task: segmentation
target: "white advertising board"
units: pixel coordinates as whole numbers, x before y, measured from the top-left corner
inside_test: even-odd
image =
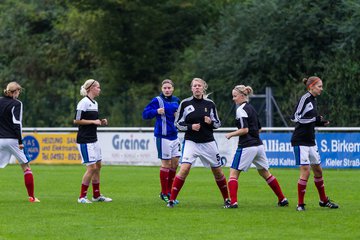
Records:
[[[105,164],[137,165],[150,166],[156,166],[160,165],[160,160],[158,159],[154,136],[152,132],[98,132],[98,139],[102,148],[103,162]],[[216,132],[214,135],[217,142],[222,160],[228,167],[231,162],[237,146],[237,138],[233,138],[229,140],[225,138],[225,133],[221,132]],[[202,166],[201,162],[197,160],[195,166]],[[179,133],[181,143],[183,140],[183,133]]]

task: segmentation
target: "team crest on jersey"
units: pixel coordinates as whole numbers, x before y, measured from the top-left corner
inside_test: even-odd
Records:
[[[208,111],[206,107],[205,107],[204,111],[205,110],[206,113]]]

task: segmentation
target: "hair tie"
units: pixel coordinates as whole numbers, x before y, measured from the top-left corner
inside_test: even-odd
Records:
[[[320,81],[320,78],[316,78],[318,79],[314,80],[314,83],[313,81],[310,85],[309,83],[308,89],[309,89],[319,81]]]

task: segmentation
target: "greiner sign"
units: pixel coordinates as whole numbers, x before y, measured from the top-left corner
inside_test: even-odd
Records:
[[[114,149],[116,150],[120,150],[124,149],[125,150],[148,150],[149,148],[149,144],[150,140],[141,138],[142,139],[134,139],[134,137],[131,133],[130,138],[121,138],[119,134],[114,134],[112,138],[112,144]]]

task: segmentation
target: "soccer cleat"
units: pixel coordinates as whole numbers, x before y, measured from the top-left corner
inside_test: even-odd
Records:
[[[164,203],[168,203],[169,202],[169,198],[168,195],[161,193],[160,193],[159,197],[164,201],[166,202]]]
[[[167,204],[167,207],[170,208],[174,208],[175,204],[173,200],[169,200]]]
[[[289,203],[287,199],[285,197],[283,200],[278,202],[278,206],[280,207],[284,207],[289,205]]]
[[[337,204],[330,201],[329,197],[327,197],[327,201],[325,202],[319,201],[319,205],[322,207],[327,207],[333,209],[337,209],[339,206]]]
[[[229,208],[231,206],[231,202],[229,198],[226,198],[224,202],[224,208]]]
[[[238,203],[236,202],[232,204],[231,203],[230,199],[226,199],[224,202],[224,208],[238,208]]]
[[[297,211],[305,211],[305,204],[298,204],[296,208]]]
[[[35,197],[29,197],[29,202],[32,202],[37,203],[41,201]]]
[[[86,204],[90,204],[93,203],[89,200],[88,200],[86,196],[82,198],[78,198],[78,203]]]
[[[176,200],[175,198],[174,203],[176,205],[180,203],[177,199]],[[170,201],[170,195],[172,194],[168,193],[167,196]]]
[[[102,195],[98,196],[100,197],[94,198],[93,196],[92,201],[95,202],[112,202],[112,199],[104,196]]]
[[[223,207],[226,208],[238,208],[238,203],[236,202],[234,203]]]

